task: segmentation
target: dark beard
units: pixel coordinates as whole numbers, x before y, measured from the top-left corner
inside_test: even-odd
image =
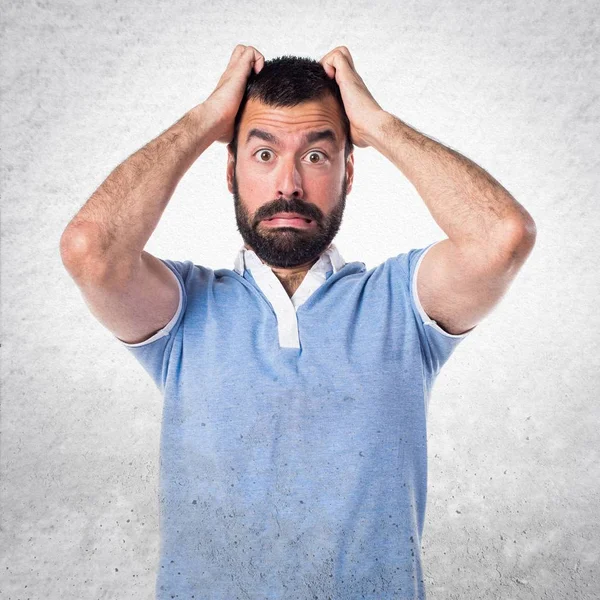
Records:
[[[290,200],[278,199],[271,204],[262,206],[252,220],[244,207],[240,198],[235,170],[232,184],[237,227],[246,245],[252,248],[259,258],[270,266],[278,268],[291,268],[316,260],[329,246],[340,228],[345,207],[347,187],[347,179],[345,175],[338,202],[330,214],[324,218],[322,211],[315,206],[294,198]],[[315,226],[309,229],[303,229],[291,227],[278,227],[270,229],[262,225],[261,220],[279,212],[294,212],[316,221]]]

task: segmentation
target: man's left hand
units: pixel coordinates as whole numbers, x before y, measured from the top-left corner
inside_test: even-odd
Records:
[[[319,62],[323,66],[325,71],[330,78],[334,77],[339,86],[345,110],[350,122],[350,133],[352,144],[363,148],[371,145],[368,140],[369,136],[381,121],[383,110],[370,93],[362,79],[355,70],[353,60],[347,47],[339,46],[327,53]]]

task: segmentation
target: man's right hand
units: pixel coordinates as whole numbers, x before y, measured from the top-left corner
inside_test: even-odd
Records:
[[[215,118],[219,124],[217,141],[227,144],[233,139],[235,118],[242,100],[248,78],[252,69],[258,74],[264,65],[264,57],[255,47],[238,44],[235,48],[225,71],[219,81],[216,88],[212,93],[202,104]]]

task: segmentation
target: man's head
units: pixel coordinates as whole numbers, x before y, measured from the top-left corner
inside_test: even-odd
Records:
[[[350,127],[337,83],[327,75],[321,64],[311,59],[286,56],[266,61],[260,73],[251,72],[235,121],[233,138],[228,147],[227,177],[229,190],[234,196],[237,226],[247,247],[253,249],[261,260],[274,267],[288,268],[313,263],[332,241],[340,227],[347,193],[351,190],[353,178],[353,145],[350,138]],[[278,213],[296,213],[312,221],[307,224],[303,222],[265,221]]]

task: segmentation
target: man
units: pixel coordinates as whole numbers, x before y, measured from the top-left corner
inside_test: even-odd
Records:
[[[170,128],[115,169],[68,226],[60,242],[63,261],[93,313],[135,355],[164,394],[161,446],[160,505],[161,548],[156,590],[158,598],[391,598],[425,598],[420,549],[427,488],[426,414],[433,381],[455,348],[500,300],[533,248],[536,227],[530,215],[502,186],[471,161],[409,127],[377,104],[357,73],[347,47],[339,46],[317,61],[287,57],[268,62],[253,46],[237,45],[214,93]],[[368,272],[362,262],[346,263],[332,241],[339,228],[354,172],[353,146],[375,148],[395,164],[413,184],[448,238],[392,257]],[[237,224],[244,242],[231,269],[212,270],[193,263],[158,259],[143,250],[181,176],[214,140],[228,144],[227,181],[234,198]]]

